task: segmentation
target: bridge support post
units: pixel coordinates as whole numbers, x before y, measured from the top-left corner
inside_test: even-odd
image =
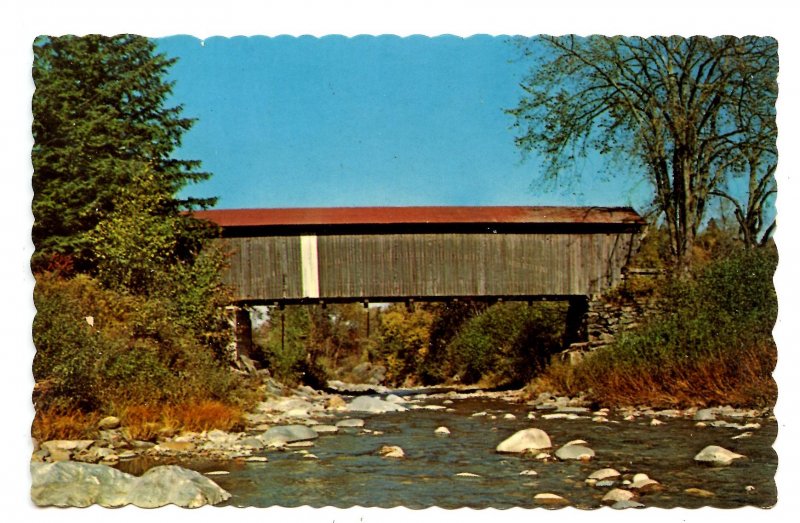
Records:
[[[230,306],[225,308],[228,313],[228,319],[233,331],[233,338],[232,347],[229,348],[230,354],[236,365],[244,370],[251,371],[255,371],[253,360],[252,325],[249,310],[240,306]]]

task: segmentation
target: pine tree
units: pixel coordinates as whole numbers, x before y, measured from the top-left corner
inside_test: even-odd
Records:
[[[156,188],[168,201],[167,212],[214,204],[212,199],[176,199],[175,194],[187,184],[208,178],[209,174],[199,171],[200,161],[173,159],[173,152],[180,146],[182,135],[192,127],[194,119],[181,117],[182,106],[166,106],[174,83],[166,80],[167,72],[176,60],[157,53],[155,43],[143,37],[134,35],[39,37],[34,43],[33,76],[36,88],[33,100],[33,212],[35,220],[32,234],[36,252],[32,260],[33,269],[43,266],[53,255],[64,255],[71,258],[79,272],[93,270],[90,234],[102,220],[113,212],[115,197],[131,181],[131,173],[142,170],[131,168],[131,164],[146,165],[155,176]]]

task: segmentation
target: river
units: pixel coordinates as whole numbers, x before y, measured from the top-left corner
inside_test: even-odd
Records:
[[[543,412],[535,412],[536,419],[526,419],[533,407],[496,398],[478,397],[444,400],[441,396],[417,401],[418,408],[428,405],[447,407],[436,410],[421,408],[398,413],[370,414],[343,413],[325,424],[350,416],[365,419],[364,428],[343,429],[335,434],[321,434],[311,447],[262,452],[268,459],[267,463],[194,461],[181,464],[205,473],[233,496],[227,503],[236,506],[388,507],[499,508],[538,506],[533,497],[538,493],[554,493],[567,499],[570,505],[588,509],[602,506],[601,497],[611,489],[587,485],[584,479],[595,470],[611,467],[628,476],[643,472],[663,486],[661,491],[641,495],[637,500],[648,507],[772,507],[778,499],[774,478],[778,461],[772,446],[778,430],[774,418],[734,420],[741,423],[758,422],[762,427],[745,433],[742,429],[708,426],[699,428],[691,418],[659,418],[663,423],[654,427],[648,415],[625,421],[620,413],[611,412],[606,423],[599,423],[584,415],[578,419],[542,419]],[[495,453],[497,444],[517,431],[535,426],[547,432],[556,447],[575,439],[584,439],[597,455],[590,462],[537,460],[530,456]],[[693,462],[694,455],[707,445],[719,445],[747,456],[726,467],[707,467]],[[381,458],[376,452],[384,445],[397,445],[405,451],[405,459]],[[700,489],[714,494],[710,497],[688,494],[685,489]],[[435,435],[434,430],[441,425],[450,429],[450,436]]]

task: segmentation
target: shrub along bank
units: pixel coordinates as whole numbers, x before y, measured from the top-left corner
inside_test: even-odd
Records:
[[[747,406],[772,406],[777,398],[777,387],[772,375],[777,359],[777,349],[771,334],[777,314],[777,296],[771,279],[777,265],[777,251],[771,246],[761,248],[734,250],[724,257],[708,263],[689,278],[666,282],[658,289],[660,313],[636,330],[620,335],[615,343],[590,355],[579,365],[572,367],[564,363],[554,363],[528,386],[532,394],[547,390],[567,394],[589,391],[594,399],[607,405],[626,405],[635,404],[700,406],[714,404],[727,404]]]
[[[163,299],[147,298],[103,288],[97,280],[85,275],[66,279],[53,274],[38,274],[34,297],[37,312],[33,327],[33,338],[37,351],[32,365],[35,380],[34,401],[37,412],[32,432],[36,438],[75,437],[93,429],[95,420],[102,415],[117,415],[134,431],[141,431],[145,422],[153,432],[165,427],[201,430],[213,425],[217,428],[230,428],[237,424],[241,409],[249,400],[242,378],[232,373],[203,342],[209,333],[195,331],[184,323],[175,319],[176,305]]]

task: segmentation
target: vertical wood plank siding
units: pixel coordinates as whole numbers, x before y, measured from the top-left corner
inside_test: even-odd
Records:
[[[619,282],[622,268],[627,261],[635,233],[445,233],[325,235],[318,236],[319,298],[341,299],[405,297],[579,295],[600,293]],[[226,238],[232,254],[226,282],[234,288],[237,299],[265,301],[302,298],[300,236]]]

